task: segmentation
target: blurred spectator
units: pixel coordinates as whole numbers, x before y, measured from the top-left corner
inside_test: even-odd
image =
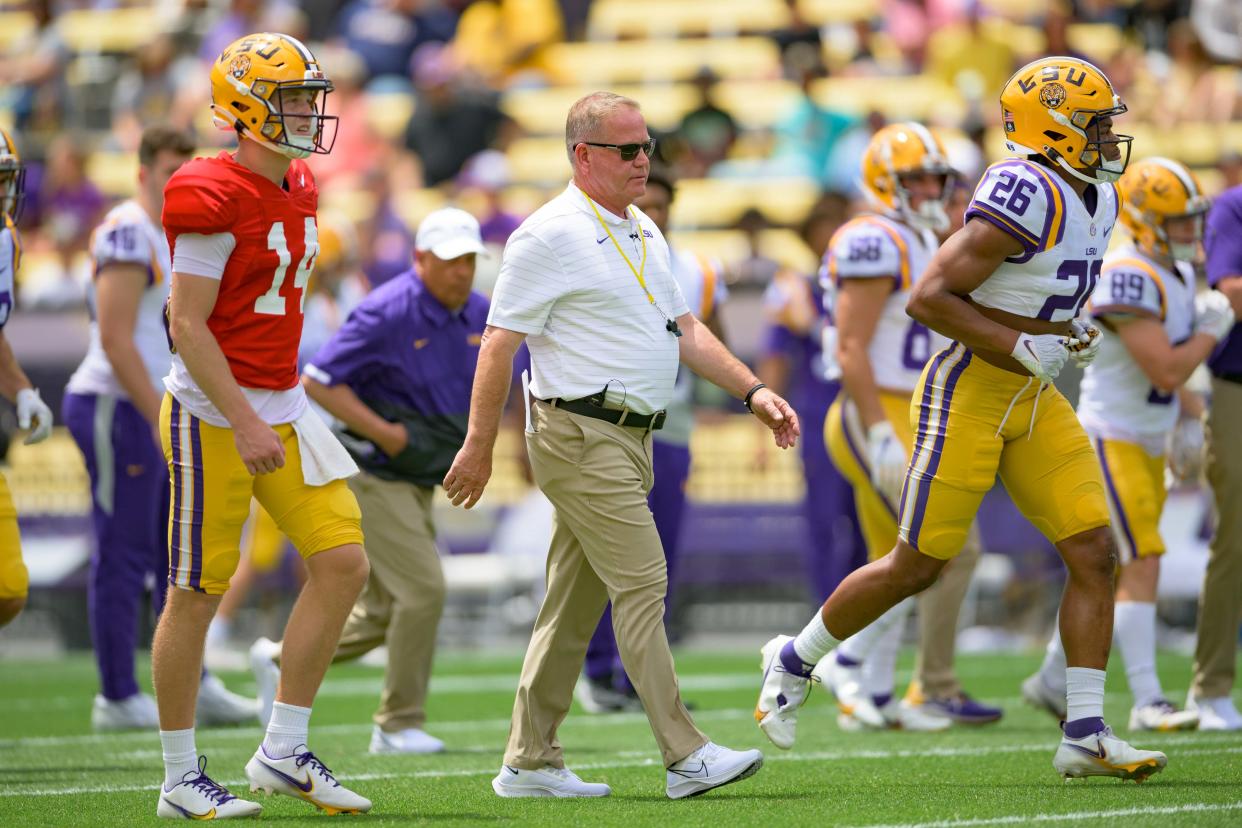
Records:
[[[374,211],[358,225],[359,245],[363,270],[372,288],[409,269],[413,260],[413,238],[408,228],[395,208],[389,175],[383,168],[374,168],[367,173],[363,180],[364,192],[370,197]]]
[[[210,27],[201,41],[199,52],[200,59],[205,63],[212,65],[226,47],[243,36],[263,30],[259,23],[264,10],[265,0],[229,0],[228,8]]]
[[[173,37],[166,33],[158,33],[138,49],[134,57],[134,62],[123,71],[117,81],[112,100],[112,122],[113,136],[122,150],[136,152],[145,125],[165,120],[182,130],[190,125],[186,119],[171,117],[182,86],[191,78],[197,79],[201,73],[197,62],[190,56],[177,54]]]
[[[448,49],[438,44],[430,44],[421,48],[414,57],[413,66],[416,89],[416,107],[406,129],[405,146],[417,155],[421,163],[424,186],[434,186],[454,178],[471,156],[488,148],[503,149],[516,130],[516,124],[499,109],[495,93],[468,87],[462,80],[461,73]]]
[[[359,241],[355,227],[347,216],[332,210],[321,210],[318,216],[319,250],[305,300],[303,330],[299,353],[299,364],[302,368],[327,342],[340,327],[353,309],[368,292],[367,278],[361,269]]]
[[[1242,5],[1236,0],[1193,0],[1191,18],[1207,52],[1215,59],[1224,62],[1242,63]]]
[[[727,157],[739,134],[737,123],[729,113],[714,102],[712,92],[720,78],[709,67],[703,66],[692,79],[699,96],[699,104],[684,116],[677,131],[684,144],[686,153],[680,161],[680,174],[685,177],[704,177],[713,165]]]
[[[1069,43],[1069,26],[1074,20],[1073,15],[1068,3],[1062,0],[1051,4],[1043,19],[1043,29],[1045,41],[1044,53],[1050,55],[1061,55],[1073,57],[1088,62],[1093,62],[1090,57],[1075,49]]]
[[[845,193],[858,193],[858,171],[861,167],[861,159],[873,134],[885,126],[887,122],[885,115],[880,110],[871,110],[864,119],[845,132],[837,142],[826,164],[827,175],[822,183],[827,190]]]
[[[989,98],[997,95],[1016,67],[1014,49],[1007,41],[991,33],[982,24],[979,0],[969,0],[967,11],[963,21],[935,31],[928,42],[925,72],[939,78],[958,89],[969,99]]]
[[[27,8],[35,21],[34,28],[11,43],[7,53],[0,57],[0,102],[7,97],[18,131],[51,133],[59,129],[63,123],[67,94],[65,71],[72,54],[55,23],[52,0],[32,0]]]
[[[774,31],[770,35],[779,48],[784,77],[791,79],[799,78],[805,70],[823,70],[823,43],[820,28],[804,17],[799,0],[785,0],[790,15],[789,22],[784,28]]]
[[[1242,152],[1232,149],[1223,154],[1218,167],[1223,177],[1222,191],[1242,185]]]
[[[838,141],[859,122],[856,116],[822,106],[812,97],[811,86],[817,75],[809,71],[803,73],[800,82],[800,96],[792,109],[775,125],[776,141],[773,153],[776,168],[781,172],[807,177],[821,183],[830,180],[833,171],[829,162]]]
[[[456,12],[440,3],[429,0],[352,0],[340,11],[334,30],[349,48],[365,60],[369,78],[387,77],[404,79],[408,77],[414,52],[423,44],[447,42],[454,36],[457,22]]]
[[[32,304],[44,307],[62,307],[76,305],[85,301],[85,283],[73,269],[78,256],[87,252],[91,231],[101,221],[107,199],[86,175],[87,151],[76,135],[62,132],[50,145],[33,204],[27,203],[32,223],[41,227],[43,236],[52,243],[59,260],[61,278],[51,283],[29,285],[22,297]]]
[[[327,115],[337,116],[335,141],[329,154],[312,156],[307,160],[321,188],[339,177],[360,177],[370,170],[385,167],[392,148],[376,132],[370,122],[370,102],[362,87],[366,74],[365,62],[360,56],[346,48],[330,48],[320,51],[320,65],[333,83],[335,89],[326,97]]]
[[[1190,0],[1139,0],[1124,11],[1125,26],[1134,32],[1147,50],[1161,52],[1167,51],[1167,35],[1169,28],[1175,21],[1186,17],[1189,12],[1191,4]],[[1231,0],[1227,0],[1227,5],[1235,5]]]
[[[503,88],[515,85],[547,84],[555,73],[555,67],[547,60],[546,47],[564,40],[564,28],[561,11],[555,0],[480,0],[472,3],[463,11],[452,46],[454,55],[460,60],[463,67],[473,72],[494,88]]]
[[[468,199],[473,191],[483,196],[483,208],[479,215],[481,238],[486,245],[503,248],[509,237],[521,223],[523,217],[503,209],[501,201],[504,191],[511,181],[508,163],[503,153],[496,150],[485,150],[472,157],[467,163],[458,179],[463,199]]]
[[[734,283],[766,288],[780,269],[780,264],[760,251],[762,233],[771,226],[765,215],[754,207],[747,209],[737,221],[736,226],[744,235],[748,251],[744,258],[727,266],[730,285]]]
[[[1168,33],[1169,55],[1171,62],[1163,89],[1163,105],[1155,107],[1151,116],[1159,126],[1171,126],[1178,123],[1218,122],[1225,123],[1232,119],[1237,103],[1239,77],[1236,68],[1218,67],[1207,53],[1189,21],[1181,20],[1173,24]]]

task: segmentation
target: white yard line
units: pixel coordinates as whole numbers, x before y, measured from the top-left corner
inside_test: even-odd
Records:
[[[991,818],[979,818],[912,823],[896,823],[868,825],[860,828],[964,828],[976,826],[1093,820],[1124,817],[1166,815],[1189,813],[1231,811],[1242,810],[1242,801],[1228,803],[1192,803],[1176,806],[1156,806],[1111,810],[1009,815]]]
[[[1034,744],[941,748],[931,748],[920,750],[865,750],[770,754],[765,755],[766,762],[845,762],[863,760],[972,757],[978,756],[1052,751],[1048,742]],[[348,781],[359,781],[486,776],[495,774],[497,765],[491,764],[484,768],[393,772],[345,773],[341,776]],[[0,797],[27,796],[50,796],[119,793],[157,790],[158,784],[146,785],[130,785],[40,788],[24,790],[0,789]],[[572,764],[575,771],[644,767],[660,768],[653,754],[644,759]],[[1242,747],[1227,746],[1219,748],[1193,750],[1194,755],[1210,755],[1242,752]],[[227,787],[243,790],[248,783],[245,779],[216,780]],[[993,819],[980,822],[927,823],[927,826],[946,826],[992,824]],[[1183,743],[1204,743],[1205,739],[1182,739]],[[503,746],[497,745],[498,757]]]

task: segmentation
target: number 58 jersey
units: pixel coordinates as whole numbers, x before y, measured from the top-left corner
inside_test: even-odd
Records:
[[[891,279],[892,285],[867,350],[876,385],[883,390],[912,393],[929,358],[948,344],[948,339],[911,319],[905,311],[911,287],[922,276],[939,244],[931,231],[917,231],[904,224],[880,215],[863,215],[851,220],[836,231],[829,243],[820,275],[824,293],[824,304],[832,325],[836,326],[837,294],[844,279]],[[822,353],[830,375],[838,374],[835,347],[827,345]]]
[[[282,187],[238,163],[225,151],[215,158],[197,158],[183,165],[166,184],[162,221],[175,260],[177,237],[187,234],[208,235],[229,234],[234,242],[222,275],[217,300],[207,324],[219,344],[240,387],[253,389],[284,390],[298,386],[298,352],[303,322],[304,292],[318,252],[316,217],[318,191],[309,168],[300,160],[292,161]]]
[[[1054,323],[1076,318],[1098,283],[1103,259],[1120,208],[1117,190],[1111,183],[1089,185],[1082,199],[1057,172],[1034,162],[1022,159],[1008,159],[989,166],[976,190],[966,213],[966,220],[982,218],[1016,239],[1023,246],[1023,253],[1008,259],[969,295],[976,304]]]

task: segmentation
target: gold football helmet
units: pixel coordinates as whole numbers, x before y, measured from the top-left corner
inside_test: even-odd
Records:
[[[862,183],[864,192],[882,211],[916,227],[941,232],[949,227],[949,218],[945,209],[945,201],[948,194],[946,184],[953,171],[941,142],[929,129],[918,123],[906,122],[885,126],[873,135],[862,158]],[[905,175],[928,174],[942,176],[940,195],[923,201],[916,210],[911,204],[910,192],[902,180]]]
[[[1128,110],[1105,75],[1094,65],[1076,58],[1056,56],[1034,61],[1016,72],[1004,86],[1000,99],[1007,148],[1011,153],[1042,156],[1081,180],[1091,183],[1118,181],[1128,165],[1132,136],[1122,135],[1103,140],[1089,133],[1098,120],[1123,114]],[[1109,144],[1118,144],[1123,156],[1114,161],[1105,158],[1104,147]]]
[[[214,63],[210,72],[213,120],[221,129],[234,129],[274,151],[292,158],[304,158],[313,153],[329,153],[335,138],[336,117],[326,115],[326,97],[333,87],[306,46],[296,39],[284,34],[266,32],[246,36],[229,45]],[[309,110],[287,111],[298,99],[309,96]],[[309,130],[304,134],[293,127],[300,120],[309,120]],[[325,128],[329,123],[332,127],[330,139],[325,142]]]
[[[18,220],[24,195],[25,173],[25,166],[21,159],[16,146],[8,132],[0,128],[0,217],[7,215],[15,224]]]
[[[1134,239],[1139,249],[1146,254],[1186,261],[1194,260],[1203,232],[1204,217],[1210,207],[1210,202],[1195,175],[1181,163],[1163,157],[1151,157],[1138,162],[1128,169],[1117,184],[1123,204],[1119,219]],[[1191,243],[1170,241],[1166,226],[1169,219],[1195,218],[1197,231],[1195,241]]]

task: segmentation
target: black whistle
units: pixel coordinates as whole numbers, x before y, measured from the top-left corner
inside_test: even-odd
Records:
[[[666,329],[676,337],[682,337],[682,333],[676,320],[670,319],[666,321]]]

